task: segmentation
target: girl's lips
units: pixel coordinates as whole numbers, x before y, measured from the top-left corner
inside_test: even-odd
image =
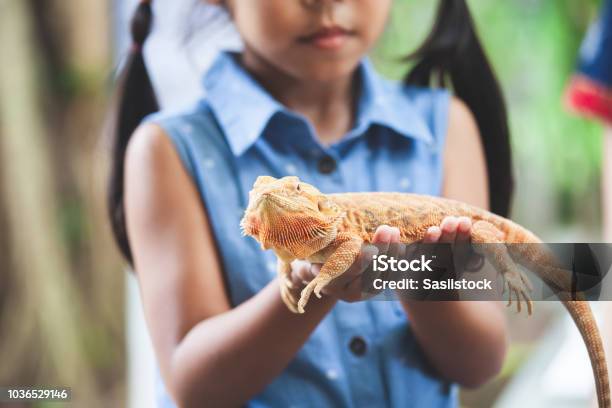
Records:
[[[319,30],[312,34],[300,38],[300,42],[301,42],[313,45],[319,48],[331,50],[342,47],[352,33],[349,31],[341,27],[332,27]]]

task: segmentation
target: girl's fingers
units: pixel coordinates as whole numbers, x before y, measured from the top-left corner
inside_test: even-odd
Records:
[[[458,221],[457,217],[450,216],[445,218],[444,219],[440,226],[442,233],[440,237],[439,242],[446,243],[454,243],[457,233]]]
[[[464,216],[458,218],[458,222],[457,231],[454,249],[455,262],[459,265],[458,268],[462,268],[468,270],[472,253],[472,249],[470,245],[471,237],[471,229],[472,223],[470,218]]]
[[[356,280],[360,283],[361,282],[363,273],[368,269],[372,262],[373,257],[379,253],[377,247],[373,245],[364,245],[358,257],[352,265],[341,275],[330,282],[326,288],[329,288],[329,292],[339,297],[342,297],[342,293],[350,283]]]
[[[461,243],[465,243],[469,241],[471,232],[472,223],[469,217],[462,216],[458,218],[456,241]]]
[[[391,242],[391,238],[393,233],[391,227],[387,225],[380,225],[376,230],[373,237],[372,242],[374,244],[379,248],[379,253],[383,254],[387,252],[389,247],[389,243]]]
[[[331,281],[323,290],[324,294],[333,296],[346,301],[352,302],[360,299],[362,290],[362,276],[351,276],[346,274],[346,273]]]
[[[381,225],[376,230],[372,240],[373,245],[363,245],[358,257],[350,268],[340,276],[331,281],[323,290],[324,293],[346,300],[352,299],[355,300],[360,296],[362,279],[361,276],[368,268],[371,264],[374,255],[381,254],[389,252],[390,244],[394,243],[393,247],[397,247],[400,239],[400,233],[398,228],[393,228],[386,225]]]
[[[322,264],[317,263],[313,263],[309,269],[308,271],[311,280],[315,278],[319,273],[322,267]]]
[[[315,263],[313,263],[309,269],[308,272],[310,278],[306,280],[309,282],[316,278],[320,272],[322,267],[323,267],[323,264]],[[327,294],[324,289],[322,294]]]
[[[373,242],[376,243],[389,243],[393,234],[393,228],[388,225],[382,225],[378,226],[374,234],[373,238]]]
[[[429,227],[423,239],[423,243],[429,243],[427,244],[437,243],[439,240],[441,236],[442,232],[439,226],[433,226]]]
[[[291,262],[291,270],[290,279],[294,286],[299,286],[302,282],[302,278],[301,276],[307,268],[310,268],[310,263],[302,260],[295,260]]]
[[[394,243],[395,244],[400,243],[400,229],[397,227],[391,227],[391,232],[390,243]]]
[[[361,254],[363,263],[361,263],[360,268],[359,275],[369,268],[373,261],[374,257],[380,253],[378,248],[374,245],[369,245],[365,246],[362,250]]]
[[[313,278],[313,276],[311,272],[312,265],[308,264],[306,265],[302,265],[298,268],[297,273],[297,278],[299,279],[299,283],[302,284],[306,284],[310,282]]]
[[[373,257],[379,253],[378,248],[374,245],[368,244],[362,246],[361,250],[356,260],[351,266],[343,275],[352,276],[357,276],[362,274],[369,266],[372,263]]]
[[[401,247],[400,240],[400,230],[396,227],[391,227],[390,247],[388,251],[388,256],[398,259],[403,255],[400,254],[401,250],[400,245]]]
[[[378,226],[376,230],[372,239],[372,242],[376,243],[383,242],[388,242],[390,239],[391,231],[391,227],[383,224],[383,225]]]
[[[355,279],[347,285],[342,294],[342,300],[349,302],[353,302],[358,301],[362,299],[362,294],[361,279]]]
[[[361,282],[361,275],[362,271],[359,271],[359,274],[356,273],[357,268],[355,268],[351,271],[347,270],[346,272],[334,279],[325,286],[323,293],[334,296],[339,298],[343,298],[344,292],[349,285],[354,281]]]

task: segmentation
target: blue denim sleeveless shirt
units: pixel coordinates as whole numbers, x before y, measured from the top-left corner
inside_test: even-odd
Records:
[[[232,304],[237,305],[254,295],[276,277],[276,263],[273,251],[262,251],[253,238],[241,236],[239,222],[247,203],[248,193],[258,175],[284,176],[295,175],[326,193],[356,191],[400,191],[439,195],[442,181],[442,155],[447,127],[449,96],[447,91],[403,86],[380,78],[366,58],[361,62],[358,69],[361,88],[354,127],[338,142],[325,147],[315,138],[312,126],[304,117],[287,109],[266,92],[240,65],[234,54],[225,52],[220,54],[204,78],[206,96],[190,109],[175,113],[161,112],[144,119],[160,125],[168,134],[199,191],[213,230]],[[282,374],[248,403],[248,407],[452,407],[457,405],[457,387],[435,376],[412,332],[406,315],[398,301],[363,301],[354,303],[339,302],[322,321]],[[161,407],[174,407],[158,376],[158,399]]]

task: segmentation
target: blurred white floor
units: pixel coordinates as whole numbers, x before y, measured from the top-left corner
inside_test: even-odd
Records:
[[[126,271],[126,308],[127,335],[128,375],[127,393],[128,397],[128,408],[155,407],[155,358],[142,311],[137,281],[133,274]]]
[[[580,408],[593,406],[594,386],[593,375],[585,346],[570,316],[565,312],[547,332],[537,345],[534,351],[505,388],[495,404],[494,408],[514,408],[518,406],[525,408]],[[591,303],[598,322],[602,322],[602,307],[597,303]]]

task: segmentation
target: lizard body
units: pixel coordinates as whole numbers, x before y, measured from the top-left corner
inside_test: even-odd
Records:
[[[422,240],[429,227],[439,225],[445,216],[466,216],[472,219],[471,239],[475,249],[483,254],[501,274],[509,293],[509,306],[514,294],[519,313],[524,300],[530,315],[532,311],[532,302],[529,296],[531,284],[515,263],[531,268],[550,287],[560,292],[559,296],[573,319],[586,345],[594,374],[599,407],[611,408],[607,367],[601,337],[588,302],[583,300],[574,300],[567,294],[572,292],[571,274],[559,267],[553,255],[533,245],[522,245],[542,242],[537,236],[521,226],[505,218],[459,201],[418,194],[382,192],[323,194],[312,185],[302,182],[295,175],[277,179],[267,176],[259,176],[249,195],[249,204],[241,221],[242,234],[254,237],[264,249],[272,249],[278,257],[278,273],[281,284],[281,296],[288,308],[295,313],[302,313],[312,293],[320,297],[320,291],[334,279],[346,271],[356,260],[364,243],[370,243],[378,226],[385,224],[400,229],[400,242],[408,244]],[[319,274],[302,291],[298,300],[291,292],[291,263],[295,258],[323,264]],[[487,243],[512,243],[516,245],[481,245]]]

